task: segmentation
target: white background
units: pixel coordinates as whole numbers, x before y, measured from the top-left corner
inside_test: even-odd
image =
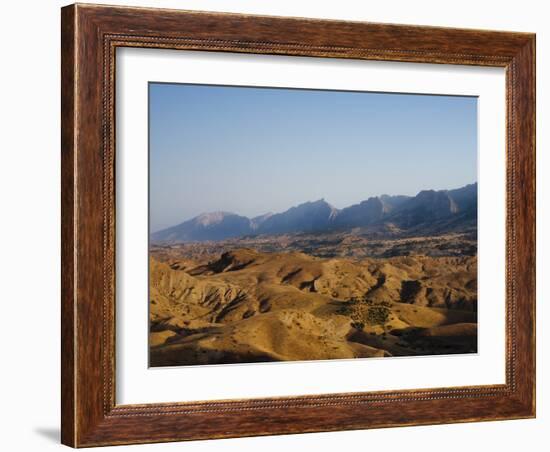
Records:
[[[59,405],[59,297],[60,287],[59,248],[59,9],[62,1],[24,1],[3,4],[1,85],[2,137],[2,158],[0,179],[2,198],[2,221],[0,225],[4,246],[0,261],[2,280],[2,369],[0,386],[1,448],[12,451],[38,451],[62,449],[58,443]],[[542,329],[543,321],[550,322],[550,310],[543,299],[549,289],[548,260],[544,255],[550,251],[550,238],[541,231],[550,230],[550,216],[547,209],[550,193],[549,162],[548,149],[549,131],[541,126],[549,124],[550,32],[546,29],[549,16],[542,1],[463,1],[458,2],[414,1],[357,2],[352,0],[326,1],[238,1],[234,0],[166,1],[116,0],[122,4],[282,15],[525,31],[537,32],[537,69],[538,221],[538,339],[538,416],[536,420],[513,421],[270,437],[123,447],[114,450],[251,451],[261,450],[268,451],[314,449],[323,451],[359,448],[418,451],[460,451],[487,448],[500,451],[530,450],[539,451],[548,449],[542,442],[550,428],[548,373],[550,334]]]
[[[409,64],[373,61],[337,61],[329,59],[259,55],[243,55],[149,49],[125,48],[117,51],[116,148],[117,200],[117,344],[117,403],[122,404],[205,400],[454,386],[501,384],[505,382],[505,323],[504,263],[505,259],[505,80],[504,69],[424,64]],[[478,354],[472,354],[415,358],[328,360],[317,362],[267,363],[241,365],[193,366],[147,369],[148,315],[147,283],[148,253],[146,238],[148,231],[148,177],[147,90],[149,81],[154,81],[309,88],[466,95],[478,96],[479,200],[479,315]]]

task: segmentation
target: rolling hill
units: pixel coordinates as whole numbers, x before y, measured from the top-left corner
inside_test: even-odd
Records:
[[[356,260],[343,258],[321,259],[298,252],[264,253],[249,249],[239,249],[224,253],[216,259],[204,262],[180,261],[153,253],[150,262],[150,365],[161,366],[323,359],[360,358],[463,353],[476,352],[477,346],[477,257],[448,257],[434,258],[423,256]]]

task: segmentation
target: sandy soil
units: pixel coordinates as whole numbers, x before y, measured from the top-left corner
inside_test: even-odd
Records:
[[[231,249],[214,258],[208,247],[202,246],[204,252],[161,248],[152,250],[150,261],[150,364],[156,366],[299,360],[308,360],[468,353],[477,351],[477,260],[476,256],[436,257],[417,255],[380,258],[318,257],[296,251],[267,252],[246,248]]]

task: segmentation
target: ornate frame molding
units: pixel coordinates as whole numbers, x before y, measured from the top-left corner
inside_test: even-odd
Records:
[[[288,433],[534,417],[535,411],[535,71],[535,37],[531,34],[285,18],[84,5],[77,4],[62,8],[62,419],[62,442],[73,447]],[[117,47],[141,47],[291,55],[506,67],[507,141],[506,384],[500,385],[204,402],[116,406],[115,399],[115,146],[115,68]]]

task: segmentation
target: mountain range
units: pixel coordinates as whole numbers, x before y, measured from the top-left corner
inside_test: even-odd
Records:
[[[454,190],[422,190],[415,196],[393,196],[383,195],[369,198],[357,204],[339,210],[323,199],[304,203],[277,214],[269,213],[254,218],[250,218],[229,212],[217,212],[205,213],[175,226],[152,233],[151,242],[197,242],[222,240],[250,235],[271,235],[291,233],[304,233],[325,232],[360,228],[362,232],[386,228],[430,234],[459,230],[475,227],[477,220],[477,182]]]

